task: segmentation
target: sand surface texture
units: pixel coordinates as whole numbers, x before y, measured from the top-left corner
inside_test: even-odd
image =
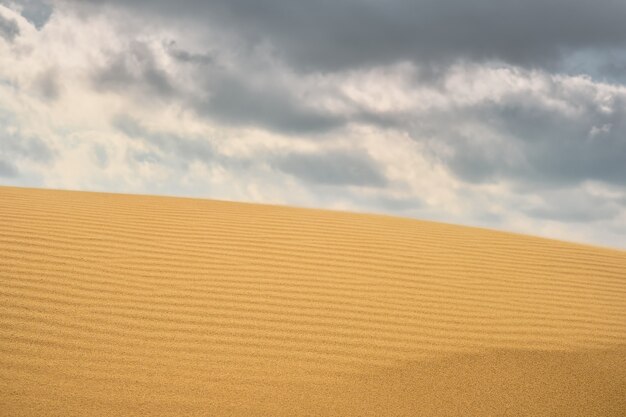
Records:
[[[626,416],[626,252],[465,227],[389,217],[203,200],[23,189],[0,187],[0,416],[231,416]]]

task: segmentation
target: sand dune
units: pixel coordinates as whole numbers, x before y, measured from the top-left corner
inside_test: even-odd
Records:
[[[0,416],[170,415],[357,416],[626,416],[626,252],[486,230],[390,217],[204,200],[24,189],[0,187]]]

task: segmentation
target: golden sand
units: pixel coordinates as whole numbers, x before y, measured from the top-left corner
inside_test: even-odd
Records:
[[[626,252],[474,228],[382,216],[190,199],[25,189],[0,187],[0,416],[386,416],[626,416]]]

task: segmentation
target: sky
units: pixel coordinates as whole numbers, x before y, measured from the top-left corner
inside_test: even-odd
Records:
[[[620,0],[366,0],[0,0],[0,185],[183,196],[378,213],[499,229],[572,241],[626,249],[626,1]]]

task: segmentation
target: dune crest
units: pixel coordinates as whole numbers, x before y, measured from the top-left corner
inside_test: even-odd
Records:
[[[626,252],[481,229],[382,216],[204,200],[0,187],[0,416],[159,415],[272,415],[577,416],[618,416],[626,407]]]

